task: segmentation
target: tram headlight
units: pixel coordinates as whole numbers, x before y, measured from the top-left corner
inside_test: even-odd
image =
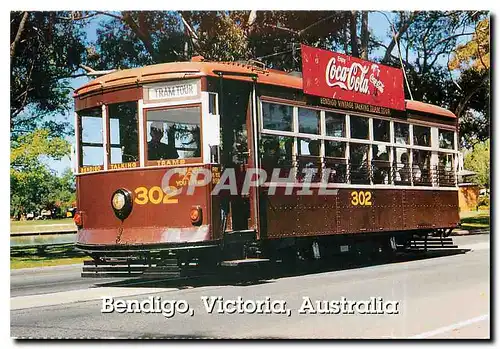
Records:
[[[121,210],[125,205],[125,195],[121,192],[115,192],[115,193],[112,198],[112,204],[114,209],[117,210]]]
[[[126,189],[121,188],[115,191],[111,198],[111,205],[114,211],[116,217],[122,220],[128,217],[131,212],[132,208],[132,196],[130,192]]]

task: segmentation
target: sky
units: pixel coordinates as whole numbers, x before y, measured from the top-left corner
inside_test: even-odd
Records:
[[[389,44],[390,37],[387,35],[391,33],[391,29],[387,18],[381,12],[370,12],[369,15],[368,25],[371,32],[374,36],[385,44]],[[45,159],[44,162],[48,164],[50,168],[57,172],[58,174],[62,174],[66,169],[72,166],[70,157],[66,157],[60,160]],[[96,19],[91,21],[85,30],[88,41],[95,41],[97,37],[96,31],[98,24],[102,17],[96,17]],[[67,121],[70,123],[72,130],[74,129],[74,111],[73,109],[64,114],[56,116],[56,120]],[[80,77],[72,80],[70,85],[74,88],[77,88],[91,80],[86,77]],[[383,51],[383,48],[379,48],[370,53],[369,59],[380,56]],[[67,137],[67,139],[71,144],[75,145],[74,131],[73,131],[73,135]],[[390,12],[384,12],[392,22],[393,16]],[[446,62],[446,58],[443,56],[444,63]],[[465,41],[467,38],[463,38]]]

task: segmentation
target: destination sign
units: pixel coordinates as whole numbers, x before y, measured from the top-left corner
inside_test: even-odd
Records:
[[[178,81],[166,83],[160,85],[150,86],[147,89],[147,96],[149,101],[166,100],[180,99],[188,97],[194,97],[198,96],[198,80],[186,80],[182,81]]]

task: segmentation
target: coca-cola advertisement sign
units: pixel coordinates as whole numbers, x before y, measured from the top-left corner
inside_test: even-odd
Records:
[[[338,53],[301,45],[303,77],[303,87],[304,93],[337,100],[348,101],[398,110],[405,110],[405,105],[402,70]]]

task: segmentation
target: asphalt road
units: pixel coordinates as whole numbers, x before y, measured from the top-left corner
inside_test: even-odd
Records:
[[[242,284],[219,282],[140,284],[110,283],[106,280],[79,279],[79,266],[31,271],[22,270],[11,274],[11,336],[37,338],[262,338],[490,338],[490,263],[489,234],[455,237],[455,243],[470,252],[425,259],[409,259],[396,262],[349,269],[334,269],[284,276],[280,274],[263,282]],[[160,313],[101,313],[103,295],[118,300],[136,300],[140,302],[152,297],[163,302],[167,314],[174,302],[177,306],[175,315],[167,317]],[[211,304],[204,304],[204,296],[210,300],[219,297],[225,301],[242,299],[247,305],[247,314],[217,313],[217,306],[211,314],[206,308]],[[336,314],[335,301],[341,301],[343,296],[349,302],[357,301],[359,306],[353,306],[354,314]],[[261,301],[266,311],[266,301],[275,305],[275,314],[250,314],[256,301]],[[385,314],[362,314],[373,297],[378,304],[378,311]],[[331,314],[314,313],[327,309],[316,304],[316,300],[329,302]],[[186,313],[182,314],[184,304],[189,304]],[[93,287],[96,282],[102,287]]]

